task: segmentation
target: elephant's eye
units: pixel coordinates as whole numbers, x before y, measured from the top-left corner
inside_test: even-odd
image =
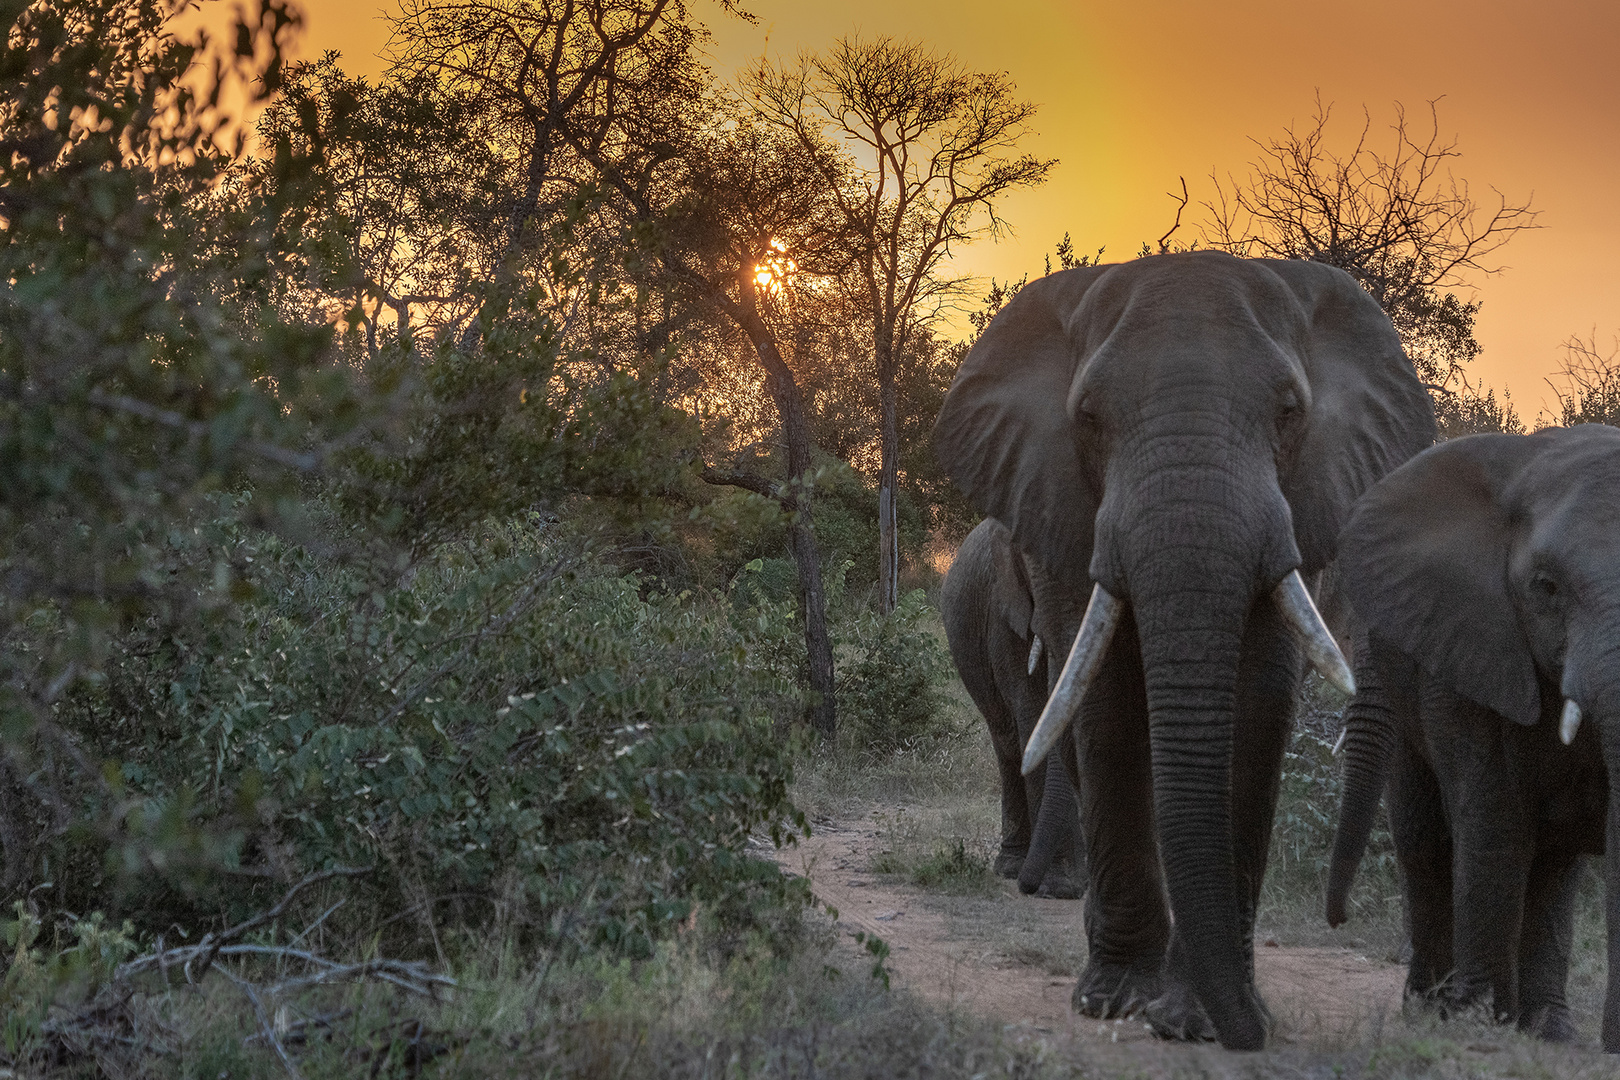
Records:
[[[1550,577],[1544,574],[1538,574],[1531,580],[1531,588],[1539,597],[1548,600],[1556,598],[1559,591],[1557,583]]]

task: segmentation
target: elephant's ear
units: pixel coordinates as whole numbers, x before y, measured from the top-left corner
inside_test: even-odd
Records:
[[[1026,285],[991,322],[962,363],[934,427],[935,450],[944,469],[980,511],[1010,526],[1017,546],[1060,580],[1084,579],[1089,566],[1096,508],[1077,457],[1066,403],[1077,366],[1077,354],[1063,327],[1090,285],[1110,268],[1086,267],[1053,274]]]
[[[992,554],[993,580],[991,600],[995,613],[1020,638],[1027,641],[1031,635],[1034,610],[1031,590],[1021,555],[1012,544],[1010,532],[1002,527]]]
[[[1356,505],[1341,539],[1340,564],[1346,593],[1365,625],[1459,693],[1520,724],[1535,724],[1541,705],[1534,660],[1520,626],[1507,578],[1512,512],[1502,493],[1546,443],[1543,436],[1477,435],[1442,443],[1391,473]]]
[[[1302,360],[1312,395],[1309,423],[1293,470],[1281,480],[1291,510],[1296,538],[1306,570],[1320,569],[1332,561],[1340,532],[1355,500],[1383,476],[1434,442],[1436,432],[1431,401],[1408,359],[1393,325],[1375,301],[1345,272],[1325,264],[1293,260],[1268,260],[1262,264],[1282,278],[1300,301],[1307,317]]]

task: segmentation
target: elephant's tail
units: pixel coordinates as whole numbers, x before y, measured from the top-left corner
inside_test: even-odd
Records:
[[[1328,876],[1326,895],[1326,918],[1334,928],[1345,922],[1348,894],[1365,850],[1385,785],[1395,738],[1394,719],[1385,685],[1371,656],[1371,647],[1358,650],[1369,662],[1357,666],[1358,691],[1347,709],[1343,742],[1345,756],[1343,793]]]

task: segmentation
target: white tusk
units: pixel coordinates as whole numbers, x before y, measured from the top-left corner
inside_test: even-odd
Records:
[[[1043,643],[1039,635],[1035,635],[1030,648],[1028,660],[1028,675],[1033,676],[1040,662],[1044,649]]]
[[[1286,576],[1273,592],[1273,598],[1284,620],[1314,667],[1331,683],[1347,695],[1354,695],[1356,689],[1353,674],[1311,598],[1297,569]]]
[[[1081,626],[1058,679],[1027,745],[1021,769],[1026,776],[1043,760],[1060,738],[1077,713],[1087,687],[1099,668],[1119,620],[1123,604],[1098,584],[1093,589]]]
[[[1582,717],[1580,706],[1573,700],[1566,698],[1560,721],[1559,735],[1562,742],[1566,746],[1571,744],[1577,733]]]
[[[1348,730],[1347,725],[1341,732],[1331,750],[1332,755],[1337,756],[1341,751],[1347,738]]]

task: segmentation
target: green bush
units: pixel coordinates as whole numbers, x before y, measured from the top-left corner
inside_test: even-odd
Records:
[[[944,681],[951,669],[946,651],[930,627],[932,610],[922,589],[904,595],[893,613],[887,617],[869,610],[855,613],[837,630],[840,655],[837,686],[841,743],[881,751],[897,749],[944,732],[947,715]]]
[[[224,824],[188,864],[171,843],[170,872],[160,885],[133,877],[119,844],[74,832],[41,843],[15,888],[19,895],[54,873],[61,906],[82,910],[105,905],[122,885],[124,910],[149,930],[208,923],[217,912],[243,913],[285,886],[211,871],[219,862],[284,882],[316,868],[355,864],[376,868],[343,916],[357,930],[391,922],[398,933],[444,924],[503,925],[534,936],[641,951],[699,907],[745,930],[752,906],[799,899],[772,864],[744,855],[751,834],[781,835],[803,825],[786,798],[790,749],[777,721],[793,691],[753,654],[781,647],[775,624],[749,624],[718,596],[642,595],[635,577],[616,575],[533,515],[438,550],[396,589],[371,592],[365,576],[301,547],[242,530],[228,518],[211,524],[213,543],[250,568],[254,591],[233,625],[129,634],[103,679],[68,699],[64,711],[124,800],[141,809],[129,830],[147,835],[196,817]]]
[[[1344,699],[1317,676],[1311,674],[1304,689],[1293,736],[1284,756],[1277,809],[1274,819],[1265,890],[1269,903],[1310,907],[1317,920],[1330,861],[1343,789],[1342,760],[1332,753],[1342,727]],[[1368,882],[1375,883],[1376,905],[1397,894],[1394,850],[1386,819],[1380,810],[1358,873],[1359,888],[1351,906],[1368,902]]]

